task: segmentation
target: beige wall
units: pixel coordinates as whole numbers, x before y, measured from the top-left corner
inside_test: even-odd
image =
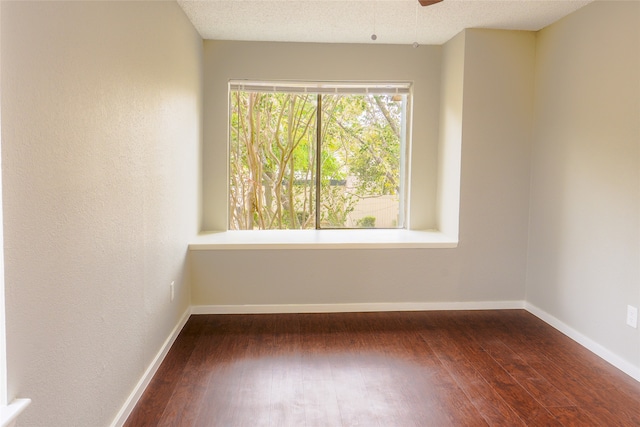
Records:
[[[413,81],[413,138],[410,188],[411,194],[410,221],[412,229],[433,229],[436,225],[435,197],[436,191],[440,57],[441,48],[437,46],[425,46],[415,49],[410,46],[289,43],[234,42],[206,40],[204,44],[205,69],[203,176],[203,230],[227,230],[228,96],[228,81],[232,79],[334,81]]]
[[[0,405],[4,406],[8,404],[6,385],[6,340],[5,317],[5,293],[4,270],[4,232],[2,227],[0,227]],[[0,224],[4,223],[3,217],[2,198],[0,193]],[[2,92],[1,75],[2,75],[1,48],[0,50],[0,100]],[[0,6],[0,47],[2,38],[1,23],[2,22],[1,15],[2,8]],[[0,119],[0,154],[1,152],[1,132],[2,124]],[[1,164],[0,165],[0,190],[2,187]],[[1,108],[1,101],[0,104],[0,117],[2,117]]]
[[[438,147],[438,170],[436,203],[437,211],[437,229],[457,241],[459,234],[460,175],[461,167],[463,95],[464,80],[465,32],[461,32],[443,46],[442,61],[439,134]]]
[[[463,302],[524,300],[524,290],[527,228],[531,108],[533,104],[533,63],[535,52],[534,34],[504,31],[469,31],[463,44],[456,38],[443,50],[456,57],[445,63],[441,63],[439,51],[421,47],[416,50],[408,46],[386,46],[390,54],[382,56],[417,61],[423,65],[425,78],[433,80],[423,83],[439,93],[426,99],[432,104],[422,109],[434,117],[415,113],[416,135],[433,135],[434,148],[438,145],[440,115],[440,71],[462,73],[450,67],[464,66],[464,122],[462,132],[462,173],[460,193],[460,245],[455,249],[304,250],[194,251],[190,252],[192,271],[192,302],[197,305],[374,303],[395,302]],[[226,78],[237,77],[274,79],[295,77],[295,61],[286,64],[281,75],[274,63],[252,63],[246,53],[279,51],[280,47],[272,44],[205,42],[205,69],[207,75],[222,74],[218,84],[207,83],[205,101],[213,95],[226,97]],[[205,104],[205,189],[213,184],[222,192],[226,184],[226,111]],[[354,71],[348,75],[323,71],[307,77],[321,79],[370,78],[368,58],[386,52],[381,46],[351,46],[339,47],[314,45],[319,52],[335,52],[329,57],[337,61],[351,63]],[[460,93],[452,90],[441,95],[460,109]],[[396,79],[409,78],[403,62],[394,62]],[[295,58],[304,54],[304,45],[293,45],[284,49]],[[235,72],[230,72],[223,60],[237,54]],[[362,61],[361,74],[356,73],[353,55]],[[209,208],[226,209],[224,196],[217,205]],[[413,142],[420,145],[422,137]]]
[[[512,287],[524,291],[524,277],[526,266],[526,249],[529,203],[529,170],[532,122],[535,48],[535,35],[530,32],[487,30],[466,30],[465,41],[461,183],[460,196],[460,245],[474,247],[467,262],[471,275],[465,279],[480,289],[491,289],[501,284],[504,294]],[[504,278],[496,282],[496,277]]]
[[[548,313],[633,365],[640,373],[640,330],[625,326],[626,305],[640,306],[640,2],[595,2],[541,31],[537,37],[535,140],[532,156],[532,178],[527,285],[527,301]]]
[[[197,201],[201,95],[202,41],[175,2],[167,2],[2,2],[2,142],[6,299],[9,398],[28,397],[34,401],[20,419],[20,426],[104,426],[110,423],[191,302],[184,262],[188,240],[197,232]],[[176,280],[176,299],[170,304],[169,283]]]

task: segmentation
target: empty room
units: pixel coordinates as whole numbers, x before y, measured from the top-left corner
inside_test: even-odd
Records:
[[[0,426],[22,427],[183,426],[633,426],[640,425],[640,122],[640,2],[607,0],[279,1],[0,1],[1,187]]]

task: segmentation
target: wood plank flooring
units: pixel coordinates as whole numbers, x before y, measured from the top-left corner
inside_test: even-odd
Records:
[[[640,384],[524,310],[495,311],[241,315],[195,315],[190,318],[127,422],[126,427],[151,426],[400,426],[640,426]]]

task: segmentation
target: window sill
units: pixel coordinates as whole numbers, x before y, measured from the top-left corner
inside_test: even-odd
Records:
[[[0,427],[13,427],[15,424],[17,418],[26,408],[32,401],[29,399],[16,399],[9,405],[0,407]]]
[[[378,230],[286,230],[205,232],[195,238],[189,245],[189,250],[230,250],[263,249],[374,249],[401,248],[457,248],[458,241],[438,231],[429,231],[376,229]]]

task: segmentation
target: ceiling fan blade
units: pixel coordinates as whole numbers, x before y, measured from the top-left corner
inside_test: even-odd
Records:
[[[440,2],[444,0],[418,0],[421,6],[428,6],[439,3]]]

